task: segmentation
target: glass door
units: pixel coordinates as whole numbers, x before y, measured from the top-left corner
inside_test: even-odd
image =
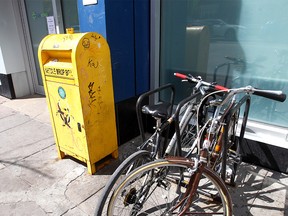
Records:
[[[67,28],[74,27],[75,32],[79,32],[79,26],[77,6],[77,0],[22,0],[20,4],[24,19],[22,24],[25,30],[25,35],[27,47],[27,51],[29,62],[30,69],[32,74],[35,92],[40,94],[44,94],[43,82],[39,65],[38,56],[38,48],[40,43],[45,36],[49,34],[60,33],[64,33],[66,27]]]
[[[52,0],[25,0],[25,5],[27,21],[28,22],[29,34],[31,40],[31,44],[32,56],[30,56],[32,73],[33,77],[36,93],[44,93],[43,88],[43,83],[39,65],[38,56],[38,48],[41,41],[48,34],[47,19],[46,17],[53,17],[53,13]]]

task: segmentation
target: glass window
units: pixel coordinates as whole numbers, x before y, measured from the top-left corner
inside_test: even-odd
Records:
[[[77,0],[61,0],[61,5],[63,18],[64,26],[64,30],[67,28],[74,28],[74,32],[76,33],[79,32],[79,28],[78,13],[77,4]]]
[[[288,71],[288,30],[287,26],[288,22],[288,5],[286,0],[273,1],[269,0],[177,0],[161,0],[160,74],[160,85],[169,82],[174,83],[177,87],[177,97],[178,101],[192,92],[188,85],[183,85],[178,79],[173,76],[174,72],[190,73],[194,75],[200,75],[204,79],[231,87],[251,85],[256,88],[282,90],[287,93]],[[261,122],[288,127],[288,101],[282,103],[259,97],[253,97],[249,118]]]

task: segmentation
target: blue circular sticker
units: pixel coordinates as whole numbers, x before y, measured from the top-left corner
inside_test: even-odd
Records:
[[[65,90],[61,87],[58,88],[58,93],[61,98],[64,99],[66,98],[66,94]]]

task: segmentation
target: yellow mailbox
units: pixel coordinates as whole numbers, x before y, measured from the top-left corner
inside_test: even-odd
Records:
[[[45,92],[49,109],[59,157],[63,158],[66,154],[78,159],[87,163],[88,172],[92,174],[96,172],[96,168],[95,163],[100,160],[109,155],[115,158],[118,158],[118,150],[113,90],[111,64],[109,47],[105,39],[99,33],[89,33],[63,34],[48,35],[42,41],[38,50],[38,54]]]

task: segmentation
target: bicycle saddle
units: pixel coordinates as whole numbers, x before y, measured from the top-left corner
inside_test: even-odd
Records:
[[[148,114],[156,118],[166,119],[168,115],[168,109],[171,105],[170,103],[166,102],[162,102],[158,104],[149,105],[145,105],[142,107],[142,111],[144,114]]]

